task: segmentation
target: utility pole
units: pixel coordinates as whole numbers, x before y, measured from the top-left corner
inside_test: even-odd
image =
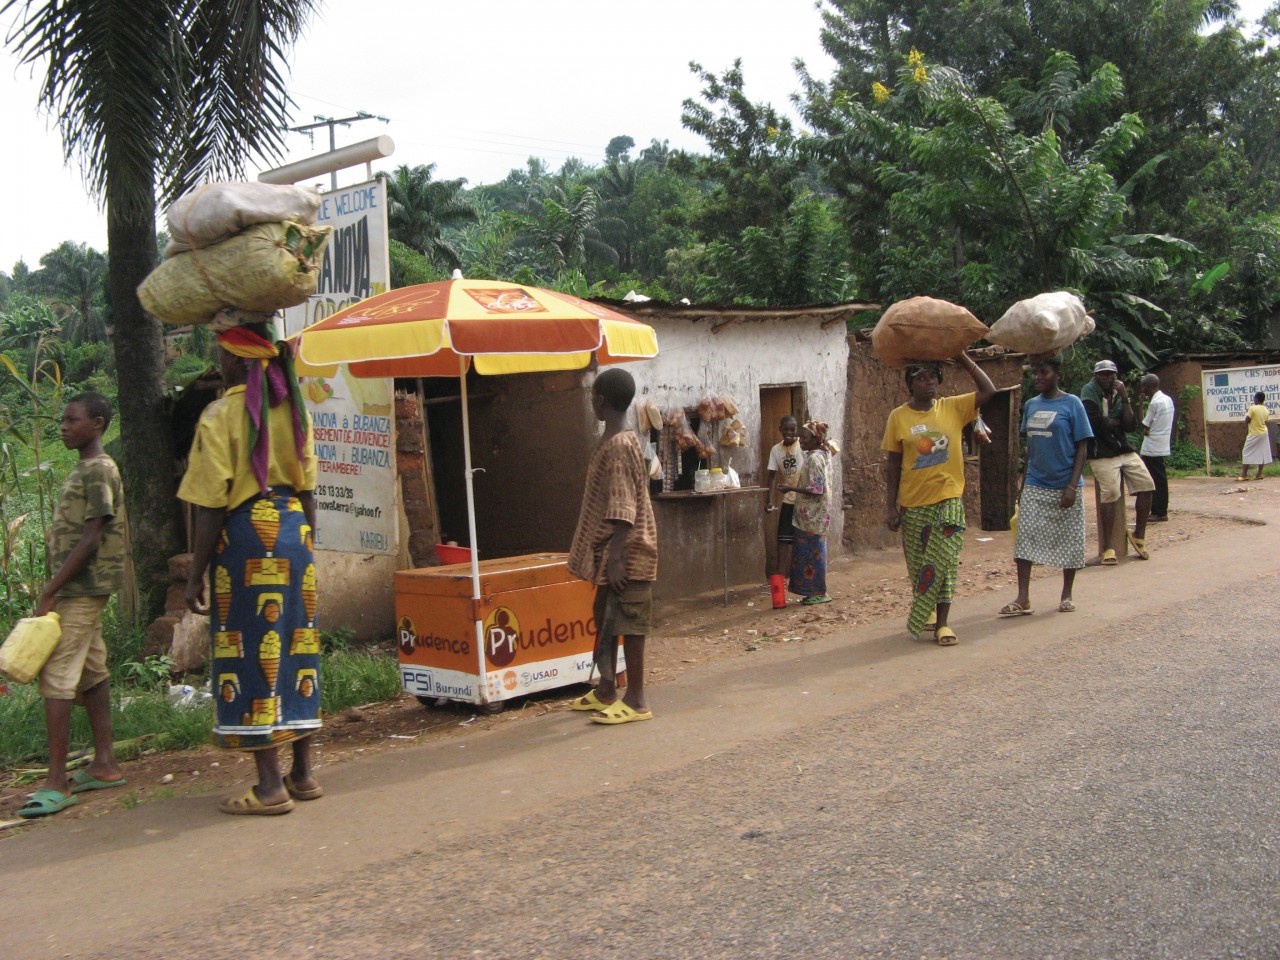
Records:
[[[328,127],[329,133],[329,146],[330,152],[336,151],[335,130],[337,125],[348,126],[355,122],[372,119],[387,123],[391,122],[387,117],[374,115],[365,111],[358,111],[355,115],[344,118],[333,118],[316,115],[312,118],[317,122],[288,129],[292,132],[306,133],[314,145],[314,136],[313,131],[321,127]],[[331,173],[331,190],[337,190],[336,170]]]

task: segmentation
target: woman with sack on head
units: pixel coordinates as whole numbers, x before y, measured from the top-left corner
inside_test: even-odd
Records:
[[[830,602],[826,585],[828,558],[826,537],[831,525],[832,500],[831,475],[831,455],[838,453],[838,446],[827,438],[829,427],[824,421],[809,420],[800,428],[798,440],[805,455],[795,485],[778,484],[778,492],[796,494],[792,523],[794,534],[791,556],[789,589],[804,598],[800,603],[810,605]]]
[[[187,605],[193,612],[210,615],[213,646],[211,674],[216,712],[213,740],[218,747],[253,752],[259,783],[218,806],[222,812],[235,815],[275,815],[291,812],[295,800],[314,800],[324,793],[312,772],[311,735],[320,728],[320,635],[316,623],[316,593],[314,556],[316,462],[310,419],[302,403],[288,344],[277,342],[268,324],[250,324],[223,331],[218,337],[226,394],[203,411],[178,496],[196,507],[194,552],[186,591]],[[277,748],[288,743],[292,749],[291,772],[282,778]],[[204,573],[209,567],[213,603],[205,596]]]
[[[1078,397],[1060,390],[1061,359],[1056,357],[1036,359],[1031,365],[1037,394],[1024,405],[1020,431],[1027,441],[1025,466],[1017,508],[1018,520],[1014,546],[1018,589],[1017,597],[998,612],[1004,618],[1033,614],[1029,592],[1033,563],[1062,568],[1063,576],[1059,612],[1075,612],[1072,593],[1076,570],[1085,567],[1085,516],[1081,497],[1082,475],[1093,433],[1083,402]]]
[[[916,638],[927,627],[933,627],[938,645],[955,645],[959,640],[947,621],[955,587],[966,520],[963,502],[964,485],[963,430],[997,391],[990,379],[965,352],[955,358],[969,372],[977,391],[941,399],[937,396],[943,373],[938,363],[909,363],[904,374],[910,400],[890,413],[881,446],[886,455],[886,526],[901,533],[913,596],[907,630]]]

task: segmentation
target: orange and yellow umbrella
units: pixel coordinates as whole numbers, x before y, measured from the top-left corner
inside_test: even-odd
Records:
[[[567,294],[519,284],[488,280],[455,279],[392,290],[353,304],[297,334],[299,374],[345,362],[357,377],[406,377],[459,376],[471,362],[480,374],[507,374],[582,369],[595,358],[600,365],[655,357],[659,351],[653,328],[604,307]]]
[[[586,368],[594,358],[600,365],[651,358],[658,354],[656,334],[650,326],[574,296],[530,286],[490,280],[455,279],[401,288],[357,302],[293,335],[298,344],[296,368],[301,375],[331,375],[333,367],[344,362],[356,378],[453,376],[460,379],[465,484],[470,541],[473,599],[480,599],[479,556],[475,519],[475,504],[466,373],[470,365],[485,375],[562,371]],[[484,671],[482,617],[474,618],[480,672]]]

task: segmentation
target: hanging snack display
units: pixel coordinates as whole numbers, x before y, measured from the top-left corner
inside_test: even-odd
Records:
[[[746,447],[746,429],[739,419],[735,417],[723,429],[720,439],[720,446],[725,447]]]

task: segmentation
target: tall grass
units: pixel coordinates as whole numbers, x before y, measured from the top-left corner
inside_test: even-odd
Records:
[[[397,658],[393,655],[369,651],[336,651],[323,657],[321,675],[321,689],[322,711],[334,713],[347,707],[395,699],[401,691],[401,677]]]
[[[129,679],[128,667],[139,661],[113,658],[117,664],[112,674],[113,726],[117,743],[146,738],[146,746],[160,750],[183,750],[209,742],[213,719],[212,701],[184,707],[170,702],[165,683],[140,684]],[[378,652],[343,648],[322,654],[321,675],[322,712],[331,714],[351,706],[393,699],[400,694],[400,676],[396,656]],[[35,685],[12,686],[8,695],[0,695],[0,771],[47,762],[43,701]],[[71,746],[73,752],[91,749],[92,739],[85,711],[77,709],[72,713]]]
[[[117,743],[145,738],[155,747],[165,749],[185,749],[208,741],[212,722],[212,708],[208,703],[192,707],[179,707],[172,704],[163,690],[126,690],[114,692],[112,718],[114,735]],[[43,701],[35,684],[12,688],[9,695],[0,697],[0,770],[22,765],[41,764],[47,762]],[[72,753],[91,749],[92,739],[85,711],[76,709],[73,713],[71,732]]]

